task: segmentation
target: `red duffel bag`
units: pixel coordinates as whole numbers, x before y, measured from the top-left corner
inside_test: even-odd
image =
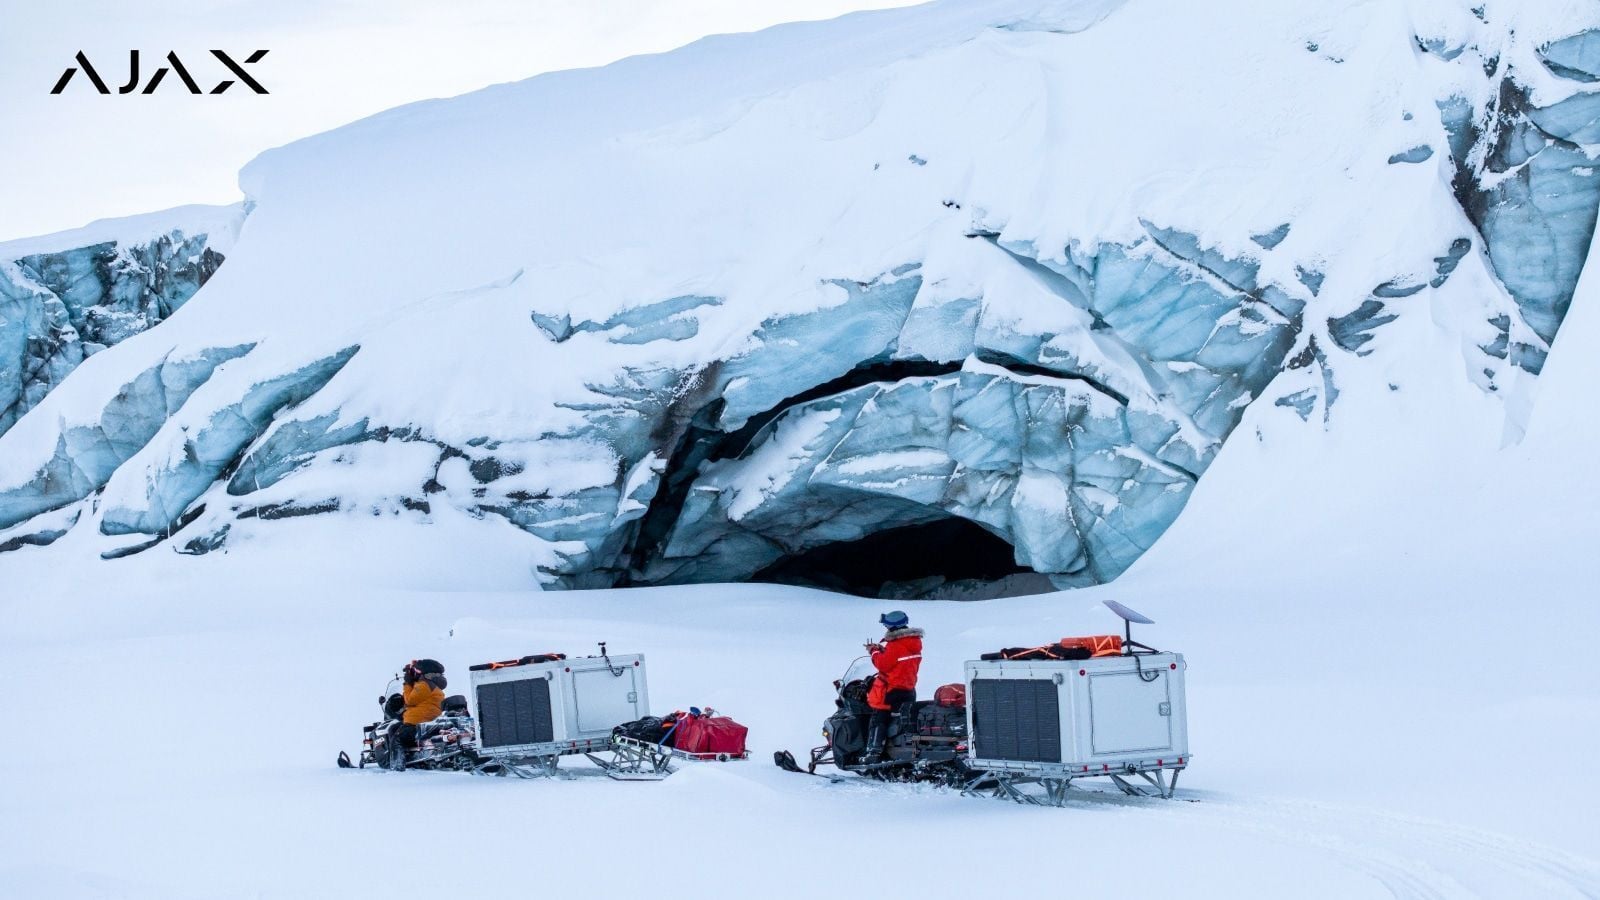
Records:
[[[941,686],[935,690],[934,700],[938,706],[948,708],[961,708],[966,706],[966,687],[964,683],[957,682]]]
[[[674,745],[679,751],[698,754],[726,754],[738,757],[744,753],[748,728],[727,717],[714,715],[691,715],[680,717],[674,736]]]

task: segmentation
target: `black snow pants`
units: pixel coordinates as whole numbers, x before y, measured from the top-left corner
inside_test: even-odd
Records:
[[[881,757],[887,743],[890,725],[894,717],[900,713],[903,707],[914,702],[916,698],[915,690],[897,690],[888,691],[884,698],[890,709],[882,710],[874,710],[870,718],[866,751],[869,757]]]

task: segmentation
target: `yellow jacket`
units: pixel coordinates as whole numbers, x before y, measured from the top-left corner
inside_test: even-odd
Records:
[[[402,691],[405,707],[401,720],[406,724],[420,724],[428,722],[441,715],[444,692],[425,680],[419,680],[412,684],[404,685]]]

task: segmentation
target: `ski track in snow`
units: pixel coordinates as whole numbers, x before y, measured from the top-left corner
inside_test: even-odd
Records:
[[[1467,900],[1508,895],[1474,886],[1481,878],[1470,871],[1474,866],[1502,872],[1515,879],[1521,896],[1553,898],[1600,898],[1600,863],[1527,841],[1479,829],[1368,809],[1289,799],[1257,799],[1239,795],[1180,789],[1174,801],[1129,797],[1106,789],[1075,789],[1064,809],[1085,811],[1112,806],[1189,820],[1197,830],[1220,828],[1325,854],[1346,867],[1371,877],[1397,900]],[[812,790],[843,791],[860,797],[888,789],[908,795],[954,794],[954,790],[924,785],[885,785],[849,777],[810,784]],[[1057,812],[1041,808],[1041,815]]]
[[[1490,896],[1470,886],[1473,879],[1459,873],[1471,862],[1531,878],[1526,896],[1600,898],[1600,865],[1526,841],[1466,827],[1369,810],[1290,800],[1250,800],[1224,796],[1204,799],[1198,807],[1180,808],[1174,814],[1195,816],[1197,825],[1221,826],[1323,851],[1378,880],[1395,898],[1473,898]]]

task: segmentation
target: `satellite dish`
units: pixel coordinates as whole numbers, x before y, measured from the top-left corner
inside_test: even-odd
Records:
[[[1156,624],[1153,620],[1115,600],[1102,600],[1104,605],[1117,615],[1129,623],[1146,624]]]

